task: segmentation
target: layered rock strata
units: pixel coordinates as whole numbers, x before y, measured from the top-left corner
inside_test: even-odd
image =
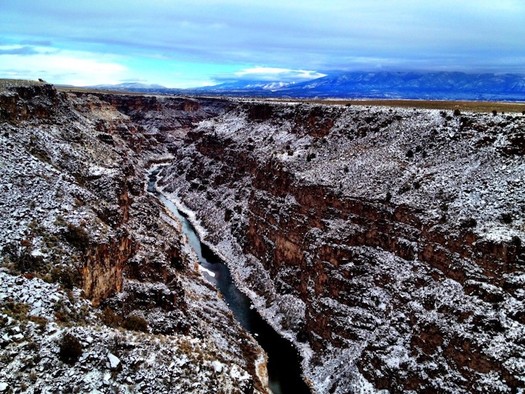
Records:
[[[14,174],[3,186],[13,200],[3,199],[2,214],[11,219],[2,238],[3,255],[22,272],[41,254],[41,237],[29,231],[37,225],[60,235],[58,244],[66,251],[53,254],[53,265],[81,267],[77,283],[95,304],[106,305],[126,316],[137,306],[149,324],[149,331],[172,329],[166,337],[175,343],[186,337],[194,345],[201,329],[210,323],[211,331],[223,332],[226,313],[188,266],[188,252],[176,229],[167,225],[160,207],[144,192],[144,170],[150,163],[163,163],[159,185],[192,214],[193,221],[207,244],[227,261],[239,286],[251,297],[260,312],[302,351],[305,376],[315,393],[373,392],[384,389],[393,392],[521,392],[525,387],[524,231],[525,117],[511,114],[454,113],[450,111],[343,106],[81,93],[22,96],[10,89],[2,98],[2,138],[20,133],[2,147],[9,174],[32,173],[32,161],[46,163],[46,177],[32,176],[31,195]],[[244,338],[240,348],[227,341],[202,346],[226,353],[238,370],[228,370],[233,381],[220,381],[221,387],[243,383],[246,390],[262,387],[254,373],[257,350],[231,325],[228,338]],[[221,359],[217,365],[204,355],[198,368],[214,368],[217,377],[227,361]],[[29,208],[34,200],[43,201],[36,224],[30,224]],[[55,193],[57,204],[47,195],[56,190],[67,191],[65,198]],[[42,259],[44,267],[50,259],[47,249]],[[39,109],[44,100],[51,115]],[[151,349],[137,339],[133,346]],[[217,312],[208,316],[210,301]],[[18,158],[24,151],[29,164]],[[82,230],[88,234],[87,250]]]
[[[318,392],[343,393],[365,390],[370,382],[374,388],[398,392],[515,392],[525,387],[524,352],[524,285],[525,250],[522,245],[524,234],[525,117],[521,115],[455,114],[437,110],[410,110],[374,107],[352,107],[294,104],[243,103],[222,116],[201,123],[178,147],[173,164],[163,172],[165,188],[191,209],[206,232],[205,240],[228,260],[236,276],[266,316],[303,350],[305,372]]]

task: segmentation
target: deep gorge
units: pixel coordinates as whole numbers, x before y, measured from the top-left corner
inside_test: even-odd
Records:
[[[524,234],[525,116],[512,114],[454,113],[449,111],[377,107],[265,102],[242,100],[125,95],[79,92],[61,93],[50,87],[13,89],[1,97],[3,138],[30,130],[11,150],[29,149],[33,158],[49,163],[56,171],[69,174],[83,208],[85,230],[101,235],[99,220],[105,223],[108,240],[87,242],[88,261],[78,260],[85,273],[78,284],[93,300],[118,312],[128,308],[141,310],[152,331],[151,308],[172,317],[172,337],[199,335],[186,327],[193,298],[187,294],[199,282],[179,229],[167,229],[157,205],[146,197],[142,175],[150,164],[162,163],[158,185],[169,198],[177,199],[193,213],[206,245],[227,264],[236,282],[261,315],[297,346],[303,358],[303,372],[314,393],[372,392],[383,389],[393,392],[517,392],[525,387],[524,353]],[[248,336],[227,323],[214,323],[216,332],[223,330],[248,341],[227,357],[250,375],[236,390],[220,379],[224,359],[212,377],[219,390],[264,391],[264,373],[257,373],[261,352]],[[84,172],[81,164],[52,152],[59,139],[73,153],[86,151],[93,169]],[[120,291],[135,300],[132,307],[118,300]],[[11,240],[12,235],[3,235],[3,257]],[[209,323],[213,319],[200,312],[193,319]],[[152,241],[142,235],[161,228]],[[45,141],[47,130],[61,134]],[[201,365],[212,365],[204,355]],[[160,246],[163,258],[154,258]],[[228,313],[217,313],[226,322]]]
[[[269,386],[273,394],[282,394],[286,393],[307,394],[311,392],[303,381],[299,357],[293,346],[283,338],[265,321],[261,317],[245,295],[238,289],[233,281],[227,265],[206,246],[199,239],[196,230],[189,221],[187,215],[182,215],[174,203],[166,198],[156,187],[157,179],[160,167],[148,173],[148,191],[156,195],[165,206],[182,224],[183,233],[188,239],[189,243],[196,254],[200,264],[204,269],[203,275],[218,289],[236,318],[243,328],[252,334],[268,355],[267,363]]]

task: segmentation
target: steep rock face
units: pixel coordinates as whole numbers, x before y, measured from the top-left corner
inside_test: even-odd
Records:
[[[314,349],[305,363],[306,374],[319,392],[342,393],[367,387],[367,383],[396,392],[413,390],[420,392],[510,392],[525,387],[523,364],[524,303],[523,282],[525,265],[523,207],[525,166],[520,141],[525,122],[524,116],[492,116],[470,113],[457,116],[434,110],[402,110],[258,103],[247,103],[213,120],[204,121],[178,145],[174,165],[164,170],[162,185],[194,212],[207,233],[206,241],[228,260],[238,281],[243,284],[258,306],[300,349]]]
[[[2,81],[1,85],[7,84],[7,86],[1,86],[2,90],[0,94],[0,121],[8,121],[15,122],[27,120],[33,117],[37,117],[41,119],[47,119],[57,113],[57,107],[61,104],[56,91],[52,85],[44,83],[23,83],[17,82],[11,84],[14,86],[9,86],[11,83]]]
[[[2,171],[0,202],[0,283],[0,381],[7,390],[34,392],[48,391],[67,392],[115,391],[144,392],[209,392],[218,389],[229,393],[266,391],[264,356],[260,347],[234,320],[225,303],[195,269],[196,259],[177,223],[153,196],[146,192],[145,182],[149,165],[171,158],[167,146],[151,140],[144,129],[110,104],[93,95],[58,92],[49,85],[16,81],[0,88],[0,167]],[[190,120],[195,106],[183,104],[177,115]]]
[[[123,285],[122,271],[132,253],[132,243],[129,238],[124,237],[110,243],[98,245],[95,249],[91,249],[87,255],[87,261],[82,268],[82,287],[86,296],[92,300],[94,305],[98,305],[100,302],[116,292],[121,292]]]
[[[184,137],[186,133],[197,125],[201,120],[215,117],[233,107],[234,103],[228,101],[216,99],[195,99],[159,96],[120,95],[108,94],[88,94],[79,92],[80,101],[79,110],[86,110],[85,101],[95,102],[91,105],[117,109],[120,115],[129,119],[125,127],[121,127],[122,121],[117,128],[110,126],[108,130],[104,130],[104,122],[99,126],[100,130],[112,134],[119,134],[129,144],[133,141],[132,147],[136,150],[144,150],[157,153],[171,154],[176,148],[176,141]],[[137,131],[141,138],[137,141]]]

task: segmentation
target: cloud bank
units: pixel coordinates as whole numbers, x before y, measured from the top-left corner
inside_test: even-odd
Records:
[[[525,3],[521,0],[476,0],[428,2],[413,0],[333,0],[328,2],[309,0],[287,2],[272,0],[260,2],[242,0],[153,0],[146,2],[135,0],[98,0],[75,2],[3,0],[1,8],[3,21],[0,27],[0,73],[6,73],[5,59],[9,56],[32,57],[42,61],[44,56],[57,57],[56,50],[66,57],[82,53],[77,64],[69,57],[67,72],[75,74],[75,68],[85,70],[86,61],[94,62],[91,77],[100,72],[101,79],[158,78],[168,84],[211,83],[214,76],[228,74],[248,79],[243,70],[264,68],[261,77],[271,75],[270,69],[294,70],[298,79],[302,71],[324,73],[332,70],[361,70],[396,69],[482,71],[525,73],[525,22]],[[36,61],[19,60],[26,70],[33,70]],[[54,50],[47,54],[41,52],[42,46]]]
[[[234,73],[235,80],[249,80],[270,81],[299,82],[322,77],[326,75],[315,71],[307,70],[295,70],[283,68],[258,66],[240,70]],[[228,79],[232,79],[230,75]]]

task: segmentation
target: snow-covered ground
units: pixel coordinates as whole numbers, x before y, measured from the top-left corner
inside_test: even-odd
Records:
[[[261,314],[302,352],[305,376],[316,393],[377,392],[519,392],[525,388],[524,335],[525,298],[524,239],[525,117],[521,115],[464,113],[454,116],[450,111],[336,106],[252,101],[78,94],[57,95],[52,89],[28,85],[21,98],[14,88],[0,93],[0,216],[0,281],[0,391],[18,391],[157,392],[240,392],[263,388],[255,370],[264,358],[257,344],[234,321],[226,305],[196,269],[196,261],[176,222],[145,189],[144,177],[151,164],[164,163],[159,186],[187,213],[206,243],[226,261],[238,286],[249,296]],[[67,332],[76,338],[82,351],[74,363],[59,350]]]

